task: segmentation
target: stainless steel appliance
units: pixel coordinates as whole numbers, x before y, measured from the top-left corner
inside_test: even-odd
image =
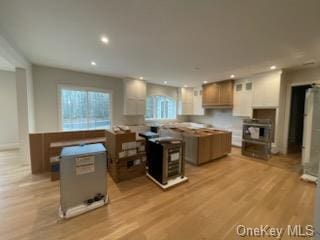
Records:
[[[318,177],[317,190],[316,196],[315,217],[315,226],[314,224],[315,230],[315,240],[320,240],[320,184],[320,180]],[[320,169],[319,172],[320,174]]]
[[[166,185],[170,179],[180,178],[184,180],[185,168],[185,162],[184,155],[185,157],[184,143],[182,140],[169,137],[162,137],[160,138],[154,138],[149,140],[148,146],[149,150],[148,159],[149,163],[148,168],[148,174],[162,185]]]
[[[272,123],[270,119],[245,119],[243,122],[242,146],[242,154],[247,156],[259,158],[267,160],[271,157],[271,137]]]
[[[68,147],[63,148],[60,157],[60,217],[67,218],[75,216],[104,205],[107,201],[106,170],[106,148],[101,144],[90,144],[78,146]]]
[[[304,175],[309,175],[314,177],[318,176],[319,165],[320,159],[320,87],[315,85],[313,88],[308,89],[306,93],[305,107],[304,122],[303,143],[302,154],[302,166],[303,164]]]
[[[315,205],[315,212],[314,217],[315,215],[315,221],[314,226],[315,234],[314,239],[316,240],[320,240],[320,168],[319,166],[318,173],[318,177],[319,175],[317,182],[316,196]]]

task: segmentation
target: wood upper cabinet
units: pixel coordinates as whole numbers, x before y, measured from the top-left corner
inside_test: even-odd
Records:
[[[215,83],[211,83],[213,84],[208,84],[203,86],[203,101],[202,103],[204,107],[208,106],[219,105],[220,99],[220,94],[219,85]]]
[[[220,85],[220,105],[228,106],[232,106],[233,104],[233,82],[231,81],[224,81],[226,82],[222,82],[218,85]]]
[[[231,80],[227,80],[225,81],[219,82],[203,85],[203,99],[202,104],[204,108],[217,107],[215,106],[221,107],[225,106],[228,107],[233,105],[233,81]]]

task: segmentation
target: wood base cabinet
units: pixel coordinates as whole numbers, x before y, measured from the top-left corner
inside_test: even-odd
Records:
[[[184,133],[183,138],[186,144],[186,154],[185,158],[187,162],[197,165],[200,165],[215,159],[225,156],[231,152],[231,143],[232,133],[225,131],[213,131],[215,132],[209,131],[211,132],[196,133],[198,134],[188,133]]]

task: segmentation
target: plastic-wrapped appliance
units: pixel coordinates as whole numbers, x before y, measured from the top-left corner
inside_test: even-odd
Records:
[[[305,104],[304,125],[303,138],[302,159],[303,171],[304,173],[302,177],[304,179],[312,181],[315,181],[319,175],[318,172],[319,168],[320,156],[320,86],[312,86],[314,87],[307,90]]]
[[[68,147],[64,147],[61,152],[60,159],[60,210],[59,214],[61,218],[70,218],[102,206],[107,203],[108,199],[107,193],[106,170],[106,148],[101,144],[87,144],[89,145],[84,145]]]

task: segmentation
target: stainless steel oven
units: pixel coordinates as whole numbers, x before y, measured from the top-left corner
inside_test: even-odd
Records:
[[[260,158],[268,160],[271,156],[271,143],[272,135],[271,137],[272,129],[272,124],[271,120],[267,119],[245,119],[243,122],[242,145],[242,154],[247,156]]]

